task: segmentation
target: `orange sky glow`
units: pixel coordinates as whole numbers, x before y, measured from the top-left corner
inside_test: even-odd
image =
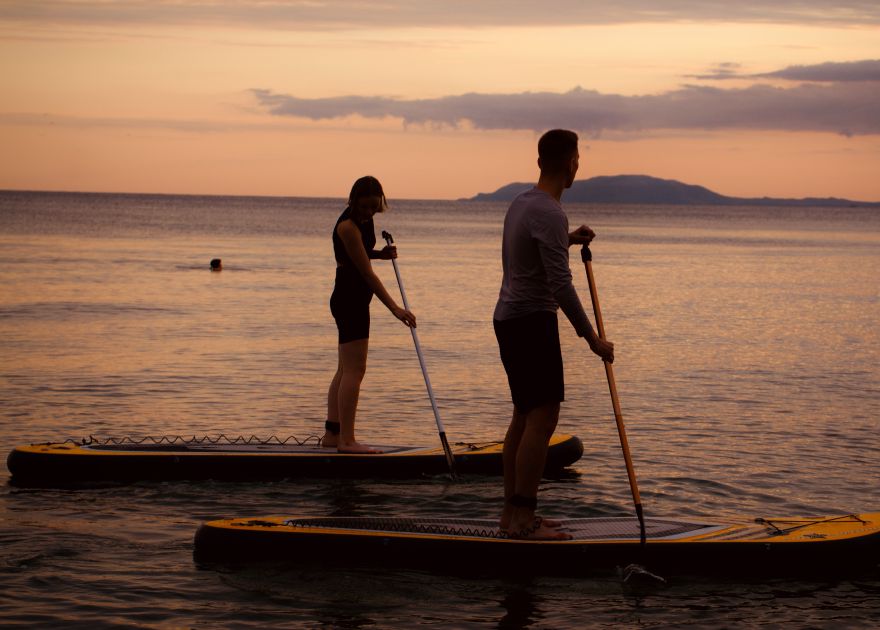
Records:
[[[581,133],[582,179],[595,175],[644,174],[703,185],[728,196],[827,197],[880,201],[880,10],[874,2],[766,2],[746,1],[726,9],[708,3],[681,1],[665,12],[663,3],[629,0],[612,9],[606,3],[560,0],[552,16],[538,3],[388,2],[125,2],[108,4],[83,0],[31,2],[0,1],[0,138],[0,189],[15,189],[342,197],[354,179],[368,172],[382,179],[390,198],[460,198],[536,177],[535,140],[548,127],[568,127]]]

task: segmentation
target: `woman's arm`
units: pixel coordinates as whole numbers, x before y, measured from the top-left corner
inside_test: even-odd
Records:
[[[385,306],[400,320],[409,327],[416,327],[416,316],[411,312],[398,306],[387,291],[381,281],[372,269],[369,256],[364,247],[360,231],[351,219],[340,222],[337,228],[337,232],[350,259],[369,287]]]
[[[374,249],[367,252],[369,259],[374,259],[389,260],[397,257],[396,246],[390,245],[386,245],[383,249],[379,250]]]

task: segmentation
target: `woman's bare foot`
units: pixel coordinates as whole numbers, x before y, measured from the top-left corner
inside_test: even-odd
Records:
[[[337,446],[337,452],[345,454],[381,454],[383,451],[355,442],[345,444],[339,443]]]
[[[325,421],[325,432],[319,442],[320,446],[330,448],[334,448],[338,446],[340,435],[340,422],[335,420],[328,420]]]
[[[566,532],[562,531],[555,527],[548,526],[542,517],[535,517],[530,525],[518,528],[516,527],[511,527],[505,530],[509,538],[525,540],[571,540],[572,536]]]

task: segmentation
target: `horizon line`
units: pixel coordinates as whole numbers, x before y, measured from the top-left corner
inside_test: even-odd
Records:
[[[153,196],[265,198],[269,199],[305,199],[344,200],[346,195],[311,195],[239,193],[162,192],[95,190],[81,190],[59,189],[0,188],[0,193],[42,193],[55,194]],[[720,193],[701,184],[689,184],[680,180],[641,174],[619,174],[617,175],[598,175],[584,179],[576,179],[573,184],[603,177],[623,177],[627,176],[642,177],[674,182],[690,186],[699,186],[711,192],[731,199],[752,200],[780,200],[784,201],[797,200],[835,200],[876,205],[880,204],[880,200],[874,201],[833,196],[777,197],[766,195],[747,197],[732,196]],[[531,182],[520,182],[514,181],[503,185],[490,192],[478,192],[470,197],[440,198],[422,197],[394,197],[394,199],[405,201],[430,201],[469,202],[474,201],[473,197],[481,195],[490,195],[505,187],[520,184],[527,185]],[[569,202],[588,204],[597,202]]]

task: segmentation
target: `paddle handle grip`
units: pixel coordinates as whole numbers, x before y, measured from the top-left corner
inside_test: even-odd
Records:
[[[588,244],[584,243],[582,247],[581,252],[581,258],[584,263],[592,261],[592,253],[590,249]]]

